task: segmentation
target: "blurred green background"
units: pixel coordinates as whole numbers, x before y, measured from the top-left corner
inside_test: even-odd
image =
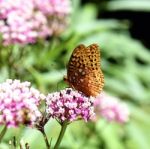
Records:
[[[24,81],[30,81],[36,88],[45,93],[56,91],[64,88],[67,86],[63,81],[63,77],[66,73],[66,66],[74,47],[81,43],[88,45],[94,43],[99,43],[101,50],[101,65],[105,78],[105,84],[104,91],[105,91],[121,99],[128,104],[131,114],[129,122],[125,124],[118,124],[114,122],[109,123],[102,119],[101,119],[95,123],[75,122],[69,126],[66,132],[60,148],[63,149],[140,149],[150,149],[150,117],[149,115],[150,109],[150,55],[149,28],[150,24],[149,20],[150,14],[150,1],[148,0],[137,1],[125,0],[89,0],[85,1],[73,0],[72,5],[73,8],[69,26],[65,32],[59,37],[53,37],[44,42],[39,42],[33,45],[27,45],[24,47],[14,46],[10,47],[2,53],[5,57],[5,61],[0,60],[0,67],[1,71],[0,78],[1,82],[8,78],[17,79]],[[23,129],[16,128],[14,129],[9,129],[0,148],[7,148],[8,141],[12,138],[12,134],[16,134],[18,140],[22,139],[30,143],[31,149],[43,149],[45,145],[41,134],[36,130],[28,128],[29,129],[21,128]],[[52,145],[54,144],[59,133],[60,127],[55,121],[51,121],[46,126],[46,132],[51,139],[52,137]],[[20,58],[19,50],[22,50],[24,56]],[[11,60],[7,53],[12,49]],[[13,61],[5,63],[8,59]],[[2,50],[4,48],[0,45]]]

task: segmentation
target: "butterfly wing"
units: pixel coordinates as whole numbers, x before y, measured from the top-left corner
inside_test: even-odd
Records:
[[[93,44],[87,47],[81,44],[75,48],[71,56],[68,66],[67,75],[67,79],[66,79],[70,86],[75,89],[82,92],[87,96],[95,96],[100,93],[104,85],[104,78],[102,72],[100,68],[100,54],[99,49],[97,44]]]

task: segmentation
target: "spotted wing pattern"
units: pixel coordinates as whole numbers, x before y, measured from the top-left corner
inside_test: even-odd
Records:
[[[67,73],[67,77],[64,79],[68,82],[69,86],[83,93],[87,96],[96,96],[101,92],[104,85],[104,77],[100,67],[100,52],[99,48],[97,44],[92,44],[87,47],[86,47],[82,44],[75,48],[71,56],[68,66]]]

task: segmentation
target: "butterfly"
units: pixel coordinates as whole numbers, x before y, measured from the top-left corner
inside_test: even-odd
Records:
[[[69,61],[67,71],[67,76],[64,77],[64,81],[68,83],[70,87],[77,90],[81,92],[85,95],[87,96],[91,96],[95,97],[101,92],[104,85],[104,76],[100,67],[100,50],[98,45],[96,44],[92,44],[87,47],[85,45],[81,44],[74,49],[74,50]]]

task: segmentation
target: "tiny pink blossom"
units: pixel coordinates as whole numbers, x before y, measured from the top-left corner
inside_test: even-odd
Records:
[[[129,119],[129,110],[127,106],[124,102],[122,102],[117,98],[109,95],[104,92],[103,92],[98,96],[97,97],[94,103],[95,110],[96,114],[105,118],[109,121],[116,121],[120,123],[127,122]]]
[[[1,0],[0,5],[0,33],[2,36],[3,43],[4,45],[17,44],[24,44],[33,43],[37,41],[38,39],[42,39],[47,37],[49,36],[58,35],[65,30],[66,27],[68,23],[68,17],[71,11],[71,4],[70,0],[26,0],[28,1],[20,0]]]
[[[72,88],[68,88],[66,89],[59,91],[61,92],[57,92],[49,94],[48,95],[46,99],[47,111],[47,112],[50,116],[56,119],[61,123],[65,121],[69,121],[71,122],[79,119],[83,119],[86,121],[87,121],[92,118],[92,117],[94,114],[94,109],[92,108],[93,106],[93,101],[92,97],[88,98],[78,92],[71,89]]]
[[[0,125],[5,125],[8,127],[16,127],[22,124],[33,126],[37,119],[41,117],[41,113],[38,108],[38,107],[40,104],[41,100],[45,98],[46,97],[37,90],[37,89],[30,87],[30,82],[20,82],[20,80],[13,80],[9,79],[5,82],[0,84]]]

